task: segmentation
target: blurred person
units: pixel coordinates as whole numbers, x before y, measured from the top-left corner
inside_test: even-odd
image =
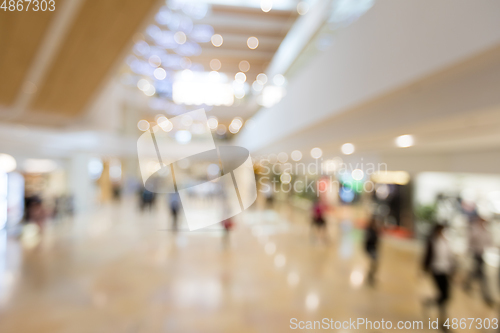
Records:
[[[231,218],[225,219],[222,223],[224,229],[223,242],[224,247],[227,247],[229,240],[230,233],[232,229],[234,226],[234,224]]]
[[[169,207],[172,219],[172,229],[175,233],[178,229],[178,215],[180,207],[180,201],[179,194],[177,193],[171,193],[169,196]]]
[[[326,244],[329,241],[327,231],[327,226],[325,218],[325,213],[328,208],[326,204],[322,202],[322,200],[318,197],[316,197],[315,201],[312,208],[312,229],[316,234],[318,239],[322,239]]]
[[[463,198],[459,197],[458,196],[458,200],[461,210],[462,214],[464,214],[470,223],[473,223],[474,221],[478,216],[477,209],[475,203],[470,201],[464,200]]]
[[[269,189],[264,191],[264,193],[266,200],[266,208],[272,208],[274,202],[274,198],[271,186],[269,186]]]
[[[36,195],[26,195],[24,199],[24,213],[23,222],[25,223],[29,223],[30,221],[30,208],[32,203],[36,202],[41,201],[40,197],[39,196],[35,194]]]
[[[486,227],[486,221],[480,217],[476,217],[472,223],[469,235],[469,249],[472,255],[474,262],[474,266],[465,281],[464,285],[464,289],[466,292],[470,292],[472,283],[475,279],[479,280],[482,296],[486,304],[490,307],[494,305],[488,285],[488,281],[484,271],[485,265],[483,258],[485,248],[492,245],[493,241],[490,233]]]
[[[42,232],[44,228],[47,218],[49,214],[45,208],[41,199],[37,197],[31,199],[28,203],[27,212],[27,222],[36,224],[40,232]]]
[[[118,183],[113,183],[112,186],[112,196],[114,201],[119,201],[121,198],[122,189],[120,184]]]
[[[367,278],[368,283],[373,286],[375,283],[375,276],[378,266],[378,245],[379,241],[380,229],[377,220],[373,214],[365,231],[365,249],[370,259],[370,266]]]
[[[427,306],[433,303],[437,304],[441,318],[446,318],[446,307],[449,299],[450,291],[450,279],[453,273],[455,265],[454,256],[447,240],[444,236],[444,226],[439,224],[435,226],[428,239],[424,259],[423,267],[425,271],[430,273],[438,290],[438,294],[436,299],[426,301],[423,305]],[[444,325],[441,329],[445,330]]]
[[[151,210],[154,203],[155,195],[154,193],[144,188],[141,193],[140,198],[140,205],[141,211],[144,211],[147,207],[149,211],[150,210]]]

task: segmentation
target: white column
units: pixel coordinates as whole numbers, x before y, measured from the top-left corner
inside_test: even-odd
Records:
[[[70,192],[73,196],[73,200],[75,213],[80,213],[88,211],[94,208],[97,200],[97,190],[94,179],[93,181],[89,175],[88,166],[91,156],[85,153],[76,153],[71,159],[69,166],[69,186]]]

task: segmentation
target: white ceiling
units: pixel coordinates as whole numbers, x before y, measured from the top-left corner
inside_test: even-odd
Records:
[[[427,3],[416,0],[402,2],[379,2],[357,22],[338,33],[332,47],[312,60],[289,82],[287,96],[275,107],[262,111],[253,118],[254,126],[247,128],[236,138],[235,143],[246,147],[256,154],[287,152],[297,149],[307,153],[314,147],[321,147],[327,156],[340,155],[340,145],[346,142],[353,142],[360,152],[387,152],[392,150],[396,153],[487,149],[500,147],[499,135],[500,92],[500,22],[496,13],[500,12],[500,3],[491,1],[441,1],[429,12]],[[416,146],[405,150],[395,148],[393,138],[403,134],[415,134]]]

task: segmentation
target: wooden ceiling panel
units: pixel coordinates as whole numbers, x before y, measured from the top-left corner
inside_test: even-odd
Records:
[[[14,103],[16,97],[23,84],[24,79],[41,44],[48,27],[55,12],[47,11],[43,12],[25,11],[14,11],[12,12],[0,10],[0,104],[8,106]],[[61,1],[57,0],[57,6]]]
[[[80,114],[127,45],[133,35],[156,4],[158,0],[107,0],[103,1],[93,0],[86,0],[76,18],[42,85],[38,90],[31,107],[36,112],[70,115],[76,115]]]

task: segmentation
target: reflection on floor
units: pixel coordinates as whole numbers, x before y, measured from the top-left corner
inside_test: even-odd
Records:
[[[354,228],[348,220],[334,220],[329,224],[331,239],[328,245],[316,242],[311,236],[307,214],[283,206],[275,210],[249,210],[238,216],[228,247],[223,246],[220,226],[193,232],[171,233],[165,206],[150,212],[138,212],[135,204],[126,203],[105,207],[69,222],[60,222],[46,228],[41,238],[29,234],[20,241],[11,239],[0,248],[0,333],[39,333],[212,332],[217,333],[290,332],[290,318],[306,321],[327,318],[338,320],[357,319],[403,321],[424,320],[424,332],[429,332],[427,322],[435,313],[426,314],[422,311],[421,300],[433,292],[432,284],[419,270],[419,247],[415,243],[392,239],[384,239],[381,250],[381,261],[377,286],[371,289],[364,281],[368,263],[361,246],[362,232]],[[467,296],[455,286],[449,312],[451,318],[497,318],[499,313],[484,306],[478,295]],[[351,332],[346,328],[338,332]]]

